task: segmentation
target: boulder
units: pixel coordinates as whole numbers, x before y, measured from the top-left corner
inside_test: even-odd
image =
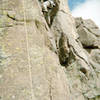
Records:
[[[99,41],[100,43],[100,30],[94,22],[90,19],[83,20],[82,18],[75,18],[76,23],[77,33],[79,34],[79,38],[81,42],[85,48],[90,48],[88,47],[93,48],[100,47],[99,45],[100,45]]]

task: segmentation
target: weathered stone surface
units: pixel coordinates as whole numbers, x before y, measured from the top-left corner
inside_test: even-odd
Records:
[[[69,100],[69,96],[68,92],[66,76],[62,68],[59,63],[59,61],[56,54],[52,51],[51,52],[49,47],[55,47],[50,45],[53,43],[52,35],[45,21],[38,1],[36,0],[3,0],[1,4],[0,2],[0,11],[3,10],[2,17],[0,17],[0,21],[2,21],[0,24],[0,31],[2,27],[3,28],[5,29],[5,32],[2,32],[2,36],[0,38],[0,45],[4,49],[2,49],[4,53],[10,56],[8,58],[11,60],[3,67],[0,66],[0,100],[51,100]],[[2,57],[1,52],[0,54],[0,62]],[[3,6],[1,6],[2,3]]]
[[[95,24],[92,20],[88,19],[89,20],[84,20],[81,18],[77,18],[75,19],[76,21],[76,25],[77,31],[79,35],[79,38],[82,43],[84,47],[90,47],[95,48],[96,47],[100,47],[99,45],[100,45],[99,41],[100,43],[100,30]]]
[[[88,57],[89,62],[92,67],[92,71],[87,78],[87,71],[81,66],[84,66],[84,64],[80,63],[76,60],[76,62],[74,62],[67,67],[66,73],[69,84],[69,86],[72,96],[71,94],[72,100],[99,100],[100,98],[100,83],[99,79],[100,73],[100,65],[99,60],[100,62],[100,57],[99,53],[100,51],[98,41],[97,43],[97,44],[93,41],[97,41],[99,40],[99,34],[100,33],[96,33],[97,31],[94,31],[95,33],[91,33],[93,32],[88,30],[97,30],[99,31],[98,27],[90,20],[84,20],[80,18],[75,19],[76,21],[76,28],[77,28],[80,40],[83,45],[84,46],[85,46],[84,48],[89,47],[88,49],[89,53],[84,50],[85,53]],[[98,36],[96,35],[97,34],[98,34]],[[95,47],[96,45],[96,49]]]
[[[98,42],[100,37],[98,27],[90,20],[83,20],[79,18],[76,22],[76,27],[75,24],[75,20],[72,16],[68,8],[67,1],[65,0],[53,0],[56,5],[53,9],[50,9],[50,12],[47,12],[48,17],[51,18],[49,25],[48,23],[45,14],[43,15],[41,4],[40,0],[4,0],[0,2],[0,100],[58,100],[100,100],[100,52]],[[87,39],[85,42],[88,46],[92,45],[93,47],[96,46],[96,48],[88,48],[90,52],[88,52],[83,48],[82,43],[83,45],[83,40],[79,39],[80,36],[83,39],[77,31],[77,28],[87,35]],[[90,36],[93,39],[89,40]],[[89,41],[89,43],[86,42]]]
[[[98,63],[99,65],[100,63],[100,50],[98,49],[93,50],[91,51],[91,55],[94,61]]]

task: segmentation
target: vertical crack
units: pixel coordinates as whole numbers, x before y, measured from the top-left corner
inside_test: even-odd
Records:
[[[49,94],[50,100],[53,100],[52,92],[52,88],[51,83],[52,79],[50,79],[49,84]]]
[[[52,92],[51,85],[50,83],[49,92],[50,100],[53,100],[52,96]]]

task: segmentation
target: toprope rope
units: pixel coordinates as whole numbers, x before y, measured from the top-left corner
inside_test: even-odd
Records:
[[[30,80],[31,92],[31,96],[32,100],[34,100],[34,97],[35,99],[33,92],[34,94],[33,90],[32,77],[32,73],[31,69],[32,67],[30,61],[31,61],[29,51],[29,46],[28,33],[26,19],[26,14],[25,9],[26,11],[25,4],[25,0],[23,0],[23,4],[24,14],[24,24],[25,28],[26,40],[26,44],[27,52],[28,60],[29,74]]]

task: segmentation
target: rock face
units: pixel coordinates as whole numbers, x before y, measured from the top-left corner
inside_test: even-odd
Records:
[[[99,42],[100,44],[100,30],[99,29],[92,20],[88,19],[89,20],[84,20],[81,18],[76,18],[76,25],[77,31],[80,37],[80,42],[81,40],[82,44],[85,48],[90,48],[88,47],[93,48],[95,48],[100,46]]]
[[[90,20],[84,20],[81,18],[73,18],[70,13],[66,0],[54,0],[55,7],[52,7],[52,9],[48,9],[48,12],[42,12],[42,0],[2,0],[0,3],[0,100],[58,100],[100,100],[100,47],[99,43],[100,39],[100,31],[98,27]]]
[[[4,64],[3,66],[0,66],[0,95],[0,100],[14,100],[12,99],[19,100],[69,100],[68,88],[66,78],[66,76],[63,69],[62,69],[57,56],[52,50],[50,49],[55,50],[51,48],[51,45],[54,45],[52,35],[49,28],[46,23],[45,18],[44,20],[43,14],[38,1],[36,0],[6,0],[1,2],[0,5],[0,29],[1,33],[0,40],[1,51],[2,51],[7,55],[9,60],[7,62],[6,59],[2,60],[2,55],[0,55],[0,64],[1,65],[2,61]],[[66,91],[64,92],[62,94],[62,91]],[[4,61],[6,61],[6,63],[4,63]]]

